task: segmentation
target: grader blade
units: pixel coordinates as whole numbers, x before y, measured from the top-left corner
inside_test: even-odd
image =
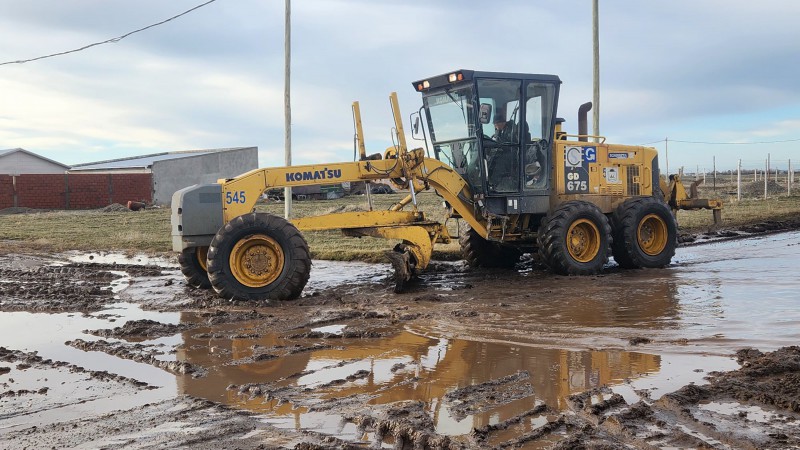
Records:
[[[437,222],[417,222],[412,224],[400,224],[392,226],[380,226],[342,229],[343,233],[348,236],[369,236],[403,241],[396,245],[393,251],[386,252],[386,255],[394,267],[395,293],[401,293],[412,278],[427,267],[431,259],[434,242],[448,242],[450,238],[445,227]]]
[[[410,253],[406,250],[405,251],[396,249],[395,250],[387,251],[385,254],[393,266],[394,272],[393,277],[395,282],[394,293],[400,293],[404,292],[408,282],[410,282],[415,273],[411,263]]]

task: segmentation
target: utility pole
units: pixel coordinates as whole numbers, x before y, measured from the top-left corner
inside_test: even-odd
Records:
[[[599,119],[600,104],[599,81],[599,28],[598,5],[598,0],[593,0],[592,17],[593,15],[593,24],[592,28],[593,32],[593,113],[593,135],[600,136]],[[595,138],[595,142],[599,142],[599,138]]]
[[[668,149],[668,137],[666,137],[665,140],[665,151],[666,169],[667,179],[669,179],[669,173],[670,175],[669,168]]]
[[[291,47],[290,43],[291,29],[291,0],[285,0],[285,91],[284,95],[285,111],[285,166],[291,166],[291,118],[290,87]],[[285,187],[284,197],[285,195],[285,216],[286,220],[290,220],[291,216],[292,202],[292,191],[291,187]]]

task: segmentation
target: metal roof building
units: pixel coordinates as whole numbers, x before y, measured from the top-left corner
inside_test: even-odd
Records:
[[[73,173],[152,173],[153,204],[169,205],[173,193],[182,188],[196,184],[213,183],[222,178],[230,178],[251,170],[258,168],[258,147],[239,147],[235,148],[196,150],[168,152],[75,165],[68,172]]]

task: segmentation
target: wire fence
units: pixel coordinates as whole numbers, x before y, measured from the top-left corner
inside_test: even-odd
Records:
[[[679,168],[678,173],[683,181],[688,182],[698,181],[703,193],[713,192],[717,196],[727,195],[730,200],[755,199],[765,199],[800,195],[796,181],[800,167],[796,167],[791,160],[772,160],[768,158],[764,161],[750,160],[739,160],[736,169],[720,171],[713,169],[708,170],[698,165],[691,167],[683,166]]]

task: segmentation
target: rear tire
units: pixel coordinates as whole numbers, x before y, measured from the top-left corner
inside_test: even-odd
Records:
[[[614,242],[612,246],[612,251],[615,261],[623,268],[660,268],[668,265],[674,255],[677,244],[677,225],[675,219],[667,205],[655,197],[640,197],[627,200],[617,208],[613,216],[614,230]]]
[[[194,247],[185,249],[178,257],[179,265],[188,285],[195,288],[203,289],[207,289],[211,288],[211,283],[208,275],[206,262],[207,258],[208,247]]]
[[[592,275],[601,272],[609,257],[612,239],[611,230],[607,217],[593,204],[583,201],[571,201],[565,203],[550,213],[541,223],[538,235],[539,253],[543,262],[555,272],[564,275]]]
[[[217,293],[222,297],[228,299],[255,300],[289,300],[299,297],[309,278],[311,262],[307,243],[295,226],[282,218],[264,213],[249,213],[235,218],[222,227],[212,241],[208,253],[208,270],[210,282]]]
[[[513,268],[519,261],[521,253],[518,249],[495,242],[488,241],[482,237],[469,226],[463,235],[459,236],[459,242],[463,256],[470,267],[497,268]]]

